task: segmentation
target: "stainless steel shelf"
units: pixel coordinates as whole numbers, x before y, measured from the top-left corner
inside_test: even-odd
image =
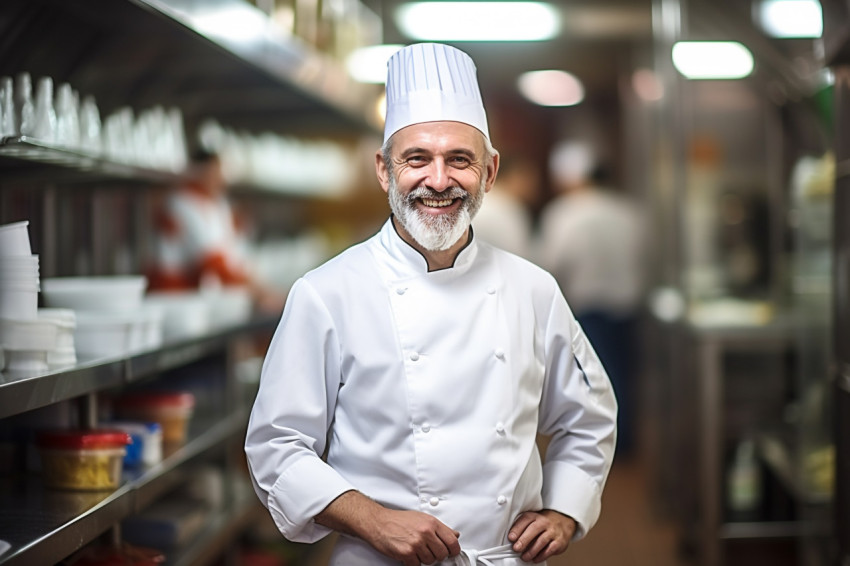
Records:
[[[187,444],[155,466],[135,473],[125,473],[122,485],[114,492],[76,492],[44,489],[37,478],[23,478],[12,480],[0,490],[0,534],[12,545],[9,551],[0,556],[0,566],[29,566],[35,564],[53,564],[66,557],[97,537],[122,519],[140,511],[151,502],[184,480],[183,466],[203,454],[221,445],[242,432],[247,416],[244,412],[238,412],[214,423],[196,423],[190,430],[190,438]]]
[[[775,522],[765,521],[763,522],[736,522],[723,524],[720,529],[720,538],[726,540],[762,539],[773,538],[796,538],[804,536],[823,535],[829,533],[827,525],[819,526],[801,521],[779,521]]]
[[[762,460],[778,478],[784,487],[798,502],[808,505],[824,505],[829,503],[832,498],[831,494],[818,492],[808,487],[798,471],[794,466],[794,462],[799,460],[799,456],[794,454],[795,449],[778,435],[774,434],[763,434],[758,439],[758,452]]]
[[[190,544],[171,553],[167,557],[166,566],[201,566],[214,562],[234,539],[253,521],[262,515],[265,511],[249,484],[245,481],[238,481],[233,484],[234,491],[232,503],[224,509],[212,514],[205,528]]]
[[[228,341],[237,336],[273,329],[278,319],[271,317],[256,318],[245,324],[228,328],[200,337],[165,344],[158,349],[109,358],[86,361],[66,370],[32,376],[0,375],[0,419],[87,394],[137,381],[167,370],[183,366],[221,349]]]
[[[0,168],[4,180],[46,181],[52,183],[85,183],[106,182],[119,180],[124,183],[172,186],[182,179],[177,173],[113,162],[105,158],[46,143],[28,136],[13,136],[0,139]]]
[[[359,133],[381,129],[373,109],[381,87],[359,83],[348,76],[342,63],[291,34],[283,33],[262,10],[246,0],[3,0],[0,10],[0,35],[8,39],[0,49],[0,66],[10,75],[26,70],[34,76],[51,76],[56,83],[66,81],[81,93],[94,96],[104,117],[124,105],[139,110],[159,105],[180,108],[190,130],[209,117],[236,129],[252,131],[318,131]]]
[[[380,125],[371,110],[379,91],[372,86],[357,83],[348,77],[342,65],[321,54],[298,38],[275,33],[270,20],[259,10],[244,0],[215,0],[201,3],[191,0],[131,0],[132,3],[156,12],[172,22],[185,27],[188,32],[207,39],[215,45],[249,65],[312,98],[336,113],[367,128],[377,129]],[[234,35],[232,30],[209,24],[211,17],[220,19],[224,13],[232,17],[250,17],[256,20],[258,29],[262,20],[266,20],[264,33],[256,33],[247,38],[242,34]]]

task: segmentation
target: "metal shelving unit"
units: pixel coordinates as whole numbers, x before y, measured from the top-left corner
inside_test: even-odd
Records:
[[[0,13],[0,75],[13,76],[26,71],[34,78],[50,76],[56,84],[67,82],[83,96],[93,95],[103,117],[125,106],[139,112],[160,105],[181,110],[186,132],[193,132],[209,117],[232,129],[297,135],[353,136],[380,131],[372,110],[381,88],[351,81],[340,63],[295,37],[275,33],[270,19],[250,1],[233,0],[3,0]],[[277,318],[266,317],[194,338],[166,343],[158,348],[99,359],[81,360],[72,368],[35,375],[0,374],[0,423],[25,436],[32,431],[27,419],[54,405],[69,405],[78,422],[93,427],[99,393],[159,384],[165,371],[169,377],[210,364],[225,364],[220,375],[211,376],[210,388],[217,404],[209,414],[196,411],[187,444],[155,466],[125,475],[118,490],[103,492],[74,492],[45,489],[38,476],[24,478],[22,462],[0,478],[0,537],[12,546],[0,555],[0,565],[55,564],[109,533],[120,540],[120,523],[184,484],[191,464],[210,461],[225,475],[225,506],[209,515],[205,529],[185,547],[168,552],[169,566],[212,564],[230,549],[230,543],[248,528],[262,509],[240,472],[237,447],[248,416],[235,379],[236,343],[245,337],[270,334]],[[117,246],[130,257],[130,266],[145,236],[141,219],[158,190],[185,181],[179,173],[123,163],[22,136],[0,138],[0,222],[30,218],[34,247],[41,256],[41,276],[114,273]],[[232,23],[236,15],[251,16],[257,24],[251,37],[234,38],[229,32],[249,29]],[[210,25],[210,18],[231,13],[224,30]],[[268,193],[256,187],[250,189],[258,198],[268,198]],[[78,269],[77,252],[84,252],[84,267]],[[123,222],[113,222],[119,214],[127,214]],[[23,447],[23,440],[15,437],[15,448]]]
[[[139,109],[165,104],[181,108],[188,125],[196,125],[205,118],[216,117],[224,123],[249,130],[377,131],[380,127],[372,109],[381,90],[349,78],[342,64],[294,35],[279,32],[268,15],[247,0],[73,0],[6,0],[1,12],[9,18],[0,19],[0,34],[6,39],[0,46],[0,69],[10,75],[26,70],[35,76],[50,75],[57,81],[67,81],[82,93],[94,95],[103,114],[125,105]],[[44,47],[51,44],[60,46],[52,50]]]
[[[239,438],[247,420],[245,409],[237,407],[222,417],[197,420],[191,424],[187,443],[155,466],[138,471],[125,471],[121,486],[113,492],[75,492],[45,489],[37,477],[11,477],[0,483],[0,534],[12,547],[0,556],[0,565],[21,565],[54,563],[66,557],[111,528],[123,519],[138,512],[186,480],[185,466]],[[164,371],[182,367],[228,348],[230,341],[236,338],[273,330],[276,318],[264,317],[200,337],[169,343],[157,349],[87,362],[67,370],[0,383],[0,418],[21,414],[48,405],[151,378]],[[253,514],[257,501],[234,487],[228,509],[212,518],[206,530],[208,535],[195,541],[193,548],[176,554],[177,564],[197,562],[184,557],[210,553],[225,532],[234,535]]]
[[[68,369],[44,374],[18,377],[4,377],[0,373],[0,419],[94,392],[135,382],[168,370],[183,366],[226,347],[229,340],[237,336],[259,331],[273,329],[277,319],[270,317],[255,319],[246,324],[220,330],[203,336],[165,344],[160,348],[101,359],[86,361]]]
[[[167,566],[198,566],[211,563],[225,550],[228,544],[265,511],[247,481],[242,481],[234,485],[234,498],[230,505],[212,515],[205,528],[190,544],[176,552],[174,557],[165,562]]]
[[[769,322],[762,324],[707,324],[693,321],[685,322],[678,327],[683,355],[679,375],[690,376],[676,387],[673,401],[679,412],[676,419],[682,435],[679,448],[680,467],[686,461],[684,477],[697,476],[702,488],[695,494],[690,483],[678,485],[679,495],[685,516],[700,517],[692,532],[701,550],[700,564],[708,566],[725,564],[724,553],[725,542],[734,540],[781,538],[797,536],[807,527],[795,521],[741,521],[729,516],[724,507],[725,454],[731,436],[729,412],[735,404],[729,397],[730,389],[742,383],[731,383],[728,364],[732,356],[755,356],[766,359],[778,358],[792,346],[792,326],[784,316],[778,315]],[[746,377],[756,387],[765,380],[763,375],[753,374]]]
[[[185,446],[156,465],[137,474],[125,474],[122,485],[114,492],[71,492],[43,489],[37,478],[25,478],[5,487],[0,498],[0,523],[4,537],[13,547],[0,557],[0,564],[8,566],[56,563],[100,535],[122,519],[140,511],[150,501],[154,500],[185,480],[183,466],[225,443],[242,431],[247,415],[237,412],[216,423],[199,423]]]
[[[173,185],[181,180],[181,175],[159,170],[116,163],[105,158],[46,143],[37,139],[25,136],[13,136],[0,139],[0,168],[3,172],[4,181],[9,182],[17,180],[30,182],[37,181],[48,181],[52,183],[84,183],[89,185],[101,182],[121,181],[125,183],[151,185]]]

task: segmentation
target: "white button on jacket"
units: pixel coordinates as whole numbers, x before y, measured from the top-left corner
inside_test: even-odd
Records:
[[[264,363],[259,392],[250,419],[245,447],[254,486],[283,535],[296,542],[314,542],[330,532],[312,519],[341,493],[354,488],[388,507],[428,512],[459,532],[466,555],[498,555],[498,566],[523,565],[513,553],[492,550],[507,544],[507,531],[521,511],[551,508],[576,518],[581,538],[600,514],[601,493],[612,461],[615,437],[616,403],[608,378],[551,276],[531,263],[474,239],[458,256],[454,267],[429,273],[424,258],[398,236],[389,220],[378,234],[305,275],[293,287]],[[361,540],[341,536],[330,564],[349,566],[393,565]],[[543,464],[535,442],[538,432],[551,437]],[[486,292],[498,280],[498,294]]]

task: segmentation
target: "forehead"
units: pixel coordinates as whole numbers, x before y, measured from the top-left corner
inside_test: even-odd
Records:
[[[483,134],[474,127],[464,123],[449,121],[441,121],[437,122],[429,122],[411,125],[400,130],[393,135],[393,153],[398,154],[414,148],[417,148],[437,153],[461,150],[471,151],[477,154],[482,154],[484,149],[484,141]]]

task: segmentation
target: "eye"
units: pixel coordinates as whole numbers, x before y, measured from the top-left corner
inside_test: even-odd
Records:
[[[461,155],[457,155],[449,158],[448,162],[452,166],[456,168],[462,169],[467,167],[472,163],[468,157]]]
[[[424,156],[420,155],[412,155],[406,158],[406,163],[411,166],[414,167],[420,166],[425,164],[426,160]]]

